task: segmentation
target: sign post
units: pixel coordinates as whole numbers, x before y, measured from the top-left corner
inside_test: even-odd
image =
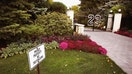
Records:
[[[32,48],[32,49],[28,51],[28,55],[29,67],[31,71],[34,67],[38,66],[37,67],[38,74],[40,74],[39,65],[39,64],[45,57],[45,53],[44,44],[38,46],[34,48]]]

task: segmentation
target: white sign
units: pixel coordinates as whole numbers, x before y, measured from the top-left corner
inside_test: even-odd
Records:
[[[45,51],[44,44],[43,44],[41,45],[40,45],[32,49],[28,52],[28,58],[30,70],[31,70],[39,64],[45,57]]]

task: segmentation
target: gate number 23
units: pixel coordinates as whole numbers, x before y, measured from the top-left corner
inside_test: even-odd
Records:
[[[99,14],[93,15],[95,14],[89,14],[88,17],[88,26],[93,26],[94,24],[98,25],[100,23],[101,17]]]

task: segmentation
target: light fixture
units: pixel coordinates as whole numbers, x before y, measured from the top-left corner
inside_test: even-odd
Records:
[[[121,12],[121,9],[118,9],[118,12]]]

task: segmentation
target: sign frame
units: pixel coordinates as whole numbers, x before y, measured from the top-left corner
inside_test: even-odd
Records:
[[[45,59],[45,48],[44,44],[45,43],[41,44],[33,48],[27,52],[29,65],[29,69],[32,70],[37,66],[38,66],[40,62],[43,62],[41,61]],[[34,53],[34,54],[33,55],[33,53]]]

